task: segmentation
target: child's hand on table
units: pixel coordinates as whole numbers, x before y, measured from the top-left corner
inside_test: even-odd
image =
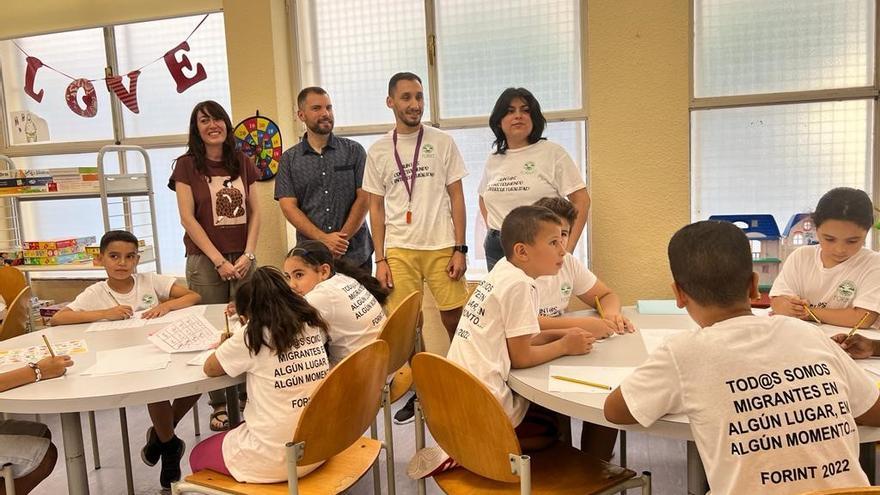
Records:
[[[170,310],[165,303],[161,303],[147,310],[142,313],[141,317],[145,319],[150,319],[157,318],[163,316],[169,312]]]
[[[134,313],[133,309],[127,305],[118,305],[104,310],[104,319],[111,320],[119,320],[131,318]]]

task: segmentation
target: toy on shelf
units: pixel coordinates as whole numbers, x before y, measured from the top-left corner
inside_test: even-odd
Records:
[[[73,237],[39,241],[23,241],[23,249],[24,265],[59,265],[75,263],[90,260],[91,256],[86,251],[86,247],[96,241],[96,236],[87,237]]]
[[[769,307],[768,293],[780,269],[781,263],[780,252],[781,236],[774,217],[768,214],[744,214],[742,215],[716,215],[709,218],[711,220],[725,221],[733,223],[742,229],[750,241],[753,265],[753,270],[759,274],[759,290],[761,297],[757,302],[753,302],[753,306],[760,307]]]
[[[810,213],[796,213],[790,219],[783,232],[782,253],[782,259],[785,260],[792,252],[801,247],[818,243],[815,226]]]

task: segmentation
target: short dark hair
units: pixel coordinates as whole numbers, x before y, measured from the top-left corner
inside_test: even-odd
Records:
[[[422,80],[416,74],[409,72],[399,72],[394,74],[389,81],[388,88],[388,96],[393,96],[393,92],[396,87],[397,83],[402,80],[406,80],[415,81],[422,85]]]
[[[573,225],[578,215],[578,211],[568,199],[561,197],[544,197],[532,204],[536,206],[544,207],[550,210],[560,218],[567,221],[570,226]]]
[[[327,91],[322,88],[317,86],[311,86],[302,89],[298,94],[297,99],[297,105],[299,109],[302,109],[305,103],[307,96],[311,94],[323,95],[327,95]]]
[[[874,223],[873,207],[870,197],[862,190],[846,187],[837,187],[825,193],[819,201],[812,215],[813,222],[817,228],[827,220],[839,220],[851,222],[866,230],[870,230]]]
[[[110,243],[118,241],[132,243],[137,250],[139,247],[139,242],[136,236],[127,231],[121,230],[113,230],[105,233],[100,240],[100,253],[104,253]]]
[[[515,98],[522,98],[528,107],[533,128],[528,137],[529,144],[533,144],[544,138],[543,134],[546,124],[546,118],[543,116],[540,105],[534,95],[528,90],[524,88],[515,88],[511,87],[504,90],[498,98],[490,115],[489,122],[489,126],[496,138],[492,145],[495,147],[495,154],[504,154],[508,148],[507,139],[501,127],[501,121],[508,112],[509,107]]]
[[[335,259],[329,249],[322,242],[315,240],[303,240],[287,253],[286,258],[296,257],[300,259],[306,264],[315,269],[324,264],[329,266],[333,274],[340,273],[352,278],[365,287],[377,300],[380,304],[384,304],[388,297],[389,291],[381,286],[380,282],[369,273],[344,257]]]
[[[505,217],[501,229],[501,242],[505,256],[509,258],[513,255],[513,248],[517,243],[533,244],[542,224],[547,223],[561,226],[562,222],[558,216],[546,207],[528,205],[515,208]]]
[[[668,256],[673,279],[680,289],[696,302],[705,306],[725,307],[748,301],[750,287],[753,275],[752,255],[749,241],[742,229],[729,222],[707,220],[694,223],[684,227],[674,234],[668,245]]]

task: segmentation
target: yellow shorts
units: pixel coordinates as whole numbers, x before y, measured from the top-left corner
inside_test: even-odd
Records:
[[[387,262],[392,274],[393,288],[385,304],[386,312],[390,314],[408,295],[415,291],[423,291],[423,284],[427,284],[438,305],[439,311],[446,311],[461,307],[467,302],[468,294],[465,278],[456,281],[450,278],[447,273],[446,268],[454,252],[450,247],[434,250],[421,250],[401,248],[390,248],[386,250]]]

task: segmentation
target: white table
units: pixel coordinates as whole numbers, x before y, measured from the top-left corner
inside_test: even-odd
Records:
[[[0,343],[0,349],[15,349],[43,343],[41,336],[45,333],[52,343],[85,337],[88,353],[71,355],[75,363],[63,377],[21,387],[0,393],[0,411],[10,413],[60,413],[69,492],[76,495],[89,493],[82,434],[80,412],[123,408],[198,394],[222,388],[232,387],[244,381],[244,377],[231,378],[227,376],[212,378],[205,376],[200,366],[192,366],[185,364],[196,354],[192,353],[171,354],[171,362],[165,369],[111,376],[84,376],[79,373],[95,364],[96,351],[100,351],[146,344],[148,334],[158,329],[161,325],[149,325],[145,327],[98,332],[84,332],[89,324],[82,324],[47,328],[38,332],[29,333]],[[217,329],[224,329],[223,311],[225,304],[207,305],[205,316]]]
[[[567,356],[532,368],[511,370],[508,383],[512,390],[529,400],[547,408],[590,423],[607,426],[626,431],[636,431],[667,438],[687,441],[688,493],[703,495],[708,488],[702,464],[695,446],[687,417],[681,415],[664,417],[647,429],[639,425],[618,425],[605,420],[603,409],[607,394],[560,392],[548,391],[549,365],[586,366],[615,366],[634,367],[642,363],[648,356],[640,332],[631,334],[621,335],[594,345],[593,353],[583,356]],[[686,315],[641,315],[632,307],[625,307],[622,312],[635,323],[637,328],[672,329],[682,329],[697,328],[697,324]],[[862,444],[862,464],[873,484],[875,459],[874,442],[880,440],[880,428],[870,427],[859,427],[860,440]],[[830,335],[846,329],[826,326],[824,330]],[[576,312],[572,315],[592,314],[585,312]]]

